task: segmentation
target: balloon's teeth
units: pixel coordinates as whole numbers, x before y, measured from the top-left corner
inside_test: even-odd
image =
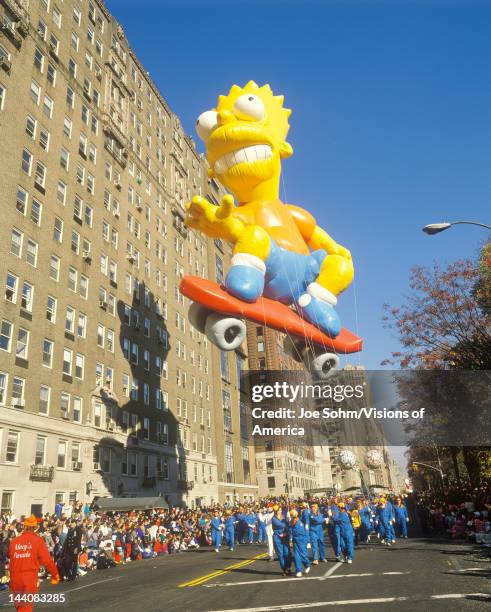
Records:
[[[227,153],[216,161],[214,165],[214,169],[217,174],[222,174],[224,173],[235,165],[242,163],[254,162],[254,161],[266,159],[272,157],[272,148],[268,145],[251,145],[253,146],[246,147]]]

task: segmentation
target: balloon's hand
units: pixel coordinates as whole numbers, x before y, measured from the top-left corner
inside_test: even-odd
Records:
[[[233,214],[234,208],[234,203],[233,196],[228,194],[223,197],[221,205],[217,207],[201,196],[195,196],[187,206],[187,215],[185,221],[187,226],[197,230],[213,238],[221,238],[235,243],[239,237],[245,226],[241,221],[235,218]]]
[[[350,251],[344,247],[338,244],[336,244],[336,245],[333,249],[331,254],[335,254],[340,256],[344,258],[345,259],[351,260],[352,256]]]

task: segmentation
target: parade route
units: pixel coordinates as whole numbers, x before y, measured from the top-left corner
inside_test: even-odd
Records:
[[[318,610],[340,606],[345,611],[371,611],[375,604],[386,610],[404,612],[418,608],[427,611],[461,610],[477,611],[489,609],[491,598],[490,582],[491,566],[489,551],[484,548],[442,540],[418,539],[399,540],[390,548],[383,547],[378,542],[358,548],[353,565],[336,562],[330,549],[328,563],[312,567],[309,574],[301,578],[281,576],[277,562],[268,562],[263,548],[257,545],[238,546],[234,551],[223,550],[218,554],[208,549],[168,556],[122,566],[104,572],[96,571],[72,583],[59,584],[56,588],[43,584],[41,592],[56,590],[67,593],[67,608],[79,612],[114,610],[129,612],[144,607],[147,612],[162,610],[200,612],[256,612],[299,609]],[[1,593],[0,600],[3,606],[7,606],[7,593]],[[35,609],[47,609],[46,605]]]

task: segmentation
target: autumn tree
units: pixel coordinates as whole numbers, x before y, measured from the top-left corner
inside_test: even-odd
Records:
[[[488,255],[485,263],[466,260],[458,261],[443,269],[437,263],[431,268],[419,267],[413,268],[410,279],[410,291],[404,304],[398,307],[384,306],[384,324],[396,332],[402,350],[392,353],[392,358],[384,361],[382,365],[393,364],[402,368],[449,369],[453,368],[482,370],[491,369],[491,310],[490,306],[491,278]],[[485,250],[490,253],[489,244]]]
[[[384,305],[384,325],[396,333],[401,349],[392,353],[391,358],[384,361],[383,365],[391,364],[403,369],[448,370],[491,370],[491,242],[483,247],[477,261],[461,260],[451,264],[444,268],[435,263],[432,267],[415,267],[411,273],[409,286],[410,290],[403,305],[396,307]],[[447,452],[452,461],[456,478],[460,477],[457,468],[459,455],[462,459],[472,483],[477,484],[489,479],[491,475],[491,454],[489,446],[464,446],[459,449],[448,447]],[[404,395],[410,403],[419,391],[408,386]],[[448,411],[454,426],[457,413]]]

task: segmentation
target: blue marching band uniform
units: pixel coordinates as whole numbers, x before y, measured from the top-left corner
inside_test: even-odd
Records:
[[[215,511],[210,521],[211,543],[215,551],[219,552],[223,539],[229,550],[233,551],[236,544],[256,544],[268,545],[270,560],[273,560],[273,550],[283,575],[291,574],[293,564],[295,576],[300,577],[309,573],[311,566],[327,561],[325,543],[325,536],[327,532],[336,559],[341,562],[353,563],[355,549],[355,528],[357,544],[368,544],[371,534],[375,534],[382,544],[389,546],[395,542],[397,537],[408,538],[407,526],[409,519],[407,509],[398,496],[393,503],[384,497],[368,499],[347,499],[345,503],[337,497],[328,501],[296,504],[269,504],[258,511],[251,508],[228,509],[222,518],[219,511]]]

